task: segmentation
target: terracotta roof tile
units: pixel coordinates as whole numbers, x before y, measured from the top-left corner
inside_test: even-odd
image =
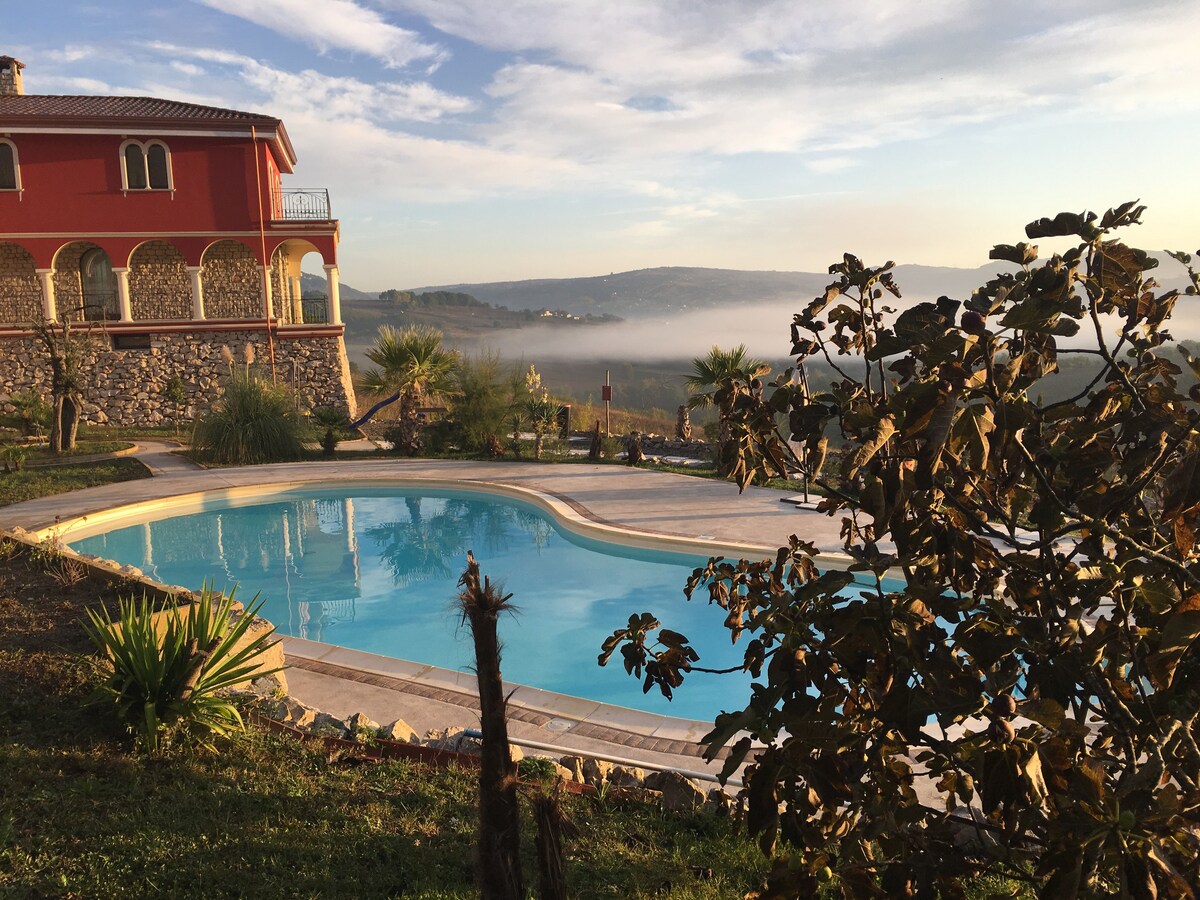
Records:
[[[31,120],[73,118],[143,120],[160,122],[164,120],[215,122],[279,122],[273,117],[254,113],[149,97],[74,95],[2,95],[0,99],[0,119],[18,118]]]

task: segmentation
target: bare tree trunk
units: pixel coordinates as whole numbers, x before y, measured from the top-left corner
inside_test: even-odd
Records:
[[[468,565],[460,580],[459,601],[463,619],[469,623],[475,647],[476,667],[481,713],[482,748],[480,778],[480,819],[478,836],[478,878],[481,897],[485,900],[519,900],[525,896],[520,859],[520,838],[516,767],[511,755],[506,726],[506,705],[500,668],[500,648],[497,629],[497,617],[508,605],[511,594],[505,595],[485,577],[481,583],[478,563],[468,550]]]
[[[56,455],[63,453],[63,440],[62,423],[64,399],[62,395],[57,394],[52,397],[53,404],[49,440],[50,452]]]
[[[410,393],[406,392],[401,396],[398,417],[397,428],[399,439],[397,450],[406,456],[417,456],[421,449],[421,425],[417,408],[417,398]]]
[[[81,397],[77,394],[67,394],[62,398],[61,451],[67,451],[74,450],[76,446],[80,414],[82,406]]]
[[[590,460],[600,460],[602,451],[602,445],[600,429],[600,420],[597,419],[592,433],[588,456]]]

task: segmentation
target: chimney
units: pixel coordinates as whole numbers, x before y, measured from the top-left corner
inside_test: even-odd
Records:
[[[20,61],[10,56],[0,56],[0,96],[25,95],[21,70],[25,67]]]

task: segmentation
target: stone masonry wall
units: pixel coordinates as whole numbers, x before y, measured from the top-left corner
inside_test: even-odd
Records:
[[[91,372],[85,392],[85,423],[131,426],[151,426],[188,420],[211,406],[220,396],[230,368],[222,358],[221,346],[229,346],[239,364],[245,357],[245,345],[253,346],[256,371],[270,373],[270,351],[265,333],[248,331],[200,332],[152,335],[149,350],[113,350],[105,335],[92,336],[93,349],[86,355],[85,370]],[[276,373],[281,382],[291,382],[294,372],[301,408],[334,407],[355,414],[355,402],[344,344],[339,337],[275,338]],[[48,398],[49,366],[33,337],[0,340],[0,414],[13,413],[12,394],[32,389]],[[171,375],[179,375],[187,398],[181,409],[162,395]]]
[[[250,249],[240,242],[225,240],[214,245],[205,252],[202,267],[202,284],[206,317],[212,319],[262,319],[265,315],[262,297],[262,278],[258,264]]]
[[[289,254],[284,246],[277,248],[273,256],[271,275],[272,282],[273,312],[281,324],[291,324],[294,320],[292,304],[289,298],[289,288],[287,274],[289,262]]]
[[[42,293],[33,258],[25,249],[13,243],[0,243],[0,323],[21,323],[37,321],[42,315]]]
[[[174,246],[162,241],[151,241],[139,247],[133,255],[129,272],[131,312],[134,320],[157,320],[190,319],[192,314],[191,281],[186,269],[186,260]]]
[[[86,242],[76,241],[61,249],[55,259],[55,270],[53,278],[57,310],[60,318],[66,318],[72,321],[80,321],[83,317],[82,309],[83,303],[79,266],[82,255],[95,245]]]

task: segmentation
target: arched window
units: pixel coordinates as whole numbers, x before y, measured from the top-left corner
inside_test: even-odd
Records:
[[[21,186],[18,157],[15,145],[9,140],[0,140],[0,190],[20,190]]]
[[[144,143],[130,140],[122,145],[122,159],[125,190],[173,190],[169,152],[167,146],[160,141],[152,141]]]
[[[141,190],[147,188],[147,182],[145,160],[143,150],[139,144],[131,143],[125,147],[124,156],[125,186],[127,190]]]

